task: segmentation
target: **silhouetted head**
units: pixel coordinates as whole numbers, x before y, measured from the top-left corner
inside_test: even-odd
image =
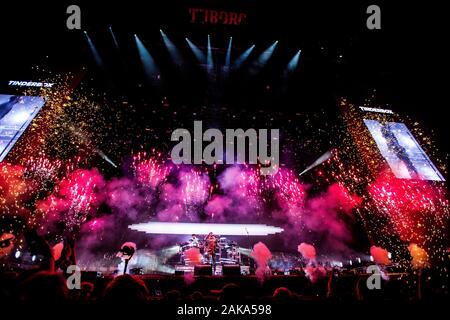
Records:
[[[284,287],[280,287],[276,289],[275,290],[272,297],[273,297],[274,300],[279,301],[287,301],[292,298],[292,293],[288,288]]]
[[[196,291],[194,292],[190,295],[190,299],[193,301],[198,301],[202,300],[203,296],[201,292],[200,291]]]
[[[147,300],[149,292],[145,284],[141,279],[126,274],[116,277],[105,289],[103,295],[103,299],[106,301],[114,301],[135,302],[139,302]]]
[[[236,284],[234,283],[230,283],[225,285],[224,285],[221,291],[221,294],[220,299],[223,301],[236,301],[240,300],[241,296],[241,291],[240,287]]]
[[[61,302],[65,300],[67,296],[67,288],[65,280],[62,275],[52,272],[42,271],[34,274],[24,280],[20,286],[19,293],[20,298],[25,301],[36,302],[47,302],[51,303],[56,302]]]
[[[176,302],[180,300],[181,299],[181,295],[180,291],[176,290],[169,290],[171,291],[167,292],[166,297],[167,301],[174,302]]]

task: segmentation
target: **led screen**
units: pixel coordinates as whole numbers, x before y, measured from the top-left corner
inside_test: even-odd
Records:
[[[415,179],[439,181],[444,181],[443,177],[425,153],[411,133],[408,129],[405,124],[401,123],[390,122],[382,123],[376,120],[363,119],[377,145],[378,148],[397,178],[406,179]]]
[[[0,162],[3,161],[8,153],[26,129],[42,107],[45,102],[43,98],[34,96],[28,96],[8,95],[0,94]]]

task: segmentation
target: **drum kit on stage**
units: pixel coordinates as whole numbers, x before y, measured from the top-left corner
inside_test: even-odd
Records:
[[[217,244],[215,248],[215,259],[216,263],[223,264],[240,264],[241,260],[240,254],[239,247],[236,241],[230,240],[224,237],[218,237]],[[200,253],[202,256],[202,263],[210,263],[210,258],[207,252],[207,244],[203,240],[193,241],[191,238],[189,241],[179,244],[180,248],[181,259],[181,263],[184,264],[187,262],[186,251],[192,248],[198,248]]]

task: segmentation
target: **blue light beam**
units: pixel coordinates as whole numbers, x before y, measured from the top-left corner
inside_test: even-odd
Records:
[[[84,31],[84,34],[85,36],[91,52],[93,56],[95,62],[99,68],[103,68],[103,61],[101,57],[91,39],[86,31]]]
[[[153,58],[142,42],[137,36],[138,35],[134,35],[141,62],[142,62],[144,69],[145,72],[149,79],[154,80],[157,75],[159,72],[159,70],[155,63]]]
[[[181,55],[179,51],[174,44],[160,28],[160,32],[164,43],[172,59],[173,63],[177,65],[181,65],[182,63],[182,59]]]
[[[114,44],[117,49],[119,49],[119,46],[116,38],[114,33],[111,26],[110,28],[109,26],[109,30],[113,40]]]
[[[186,39],[186,40],[189,46],[194,54],[196,58],[199,62],[200,64],[204,64],[206,59],[205,60],[205,56],[201,50],[187,38]]]
[[[213,61],[212,52],[210,37],[210,35],[208,35],[207,40],[207,69],[208,73],[211,73],[213,69],[214,65]]]
[[[275,41],[274,43],[263,52],[261,54],[258,58],[256,63],[262,67],[266,65],[268,61],[271,57],[278,43],[278,41]]]
[[[294,72],[298,65],[299,59],[301,52],[301,50],[299,50],[293,57],[290,61],[287,66],[287,71],[289,72]]]
[[[239,56],[234,62],[234,67],[237,68],[241,67],[243,63],[247,60],[250,54],[253,50],[255,47],[255,45],[253,45],[250,47]]]
[[[227,49],[225,63],[225,68],[228,69],[230,68],[231,62],[231,55],[232,41],[232,37],[230,37],[229,42]]]

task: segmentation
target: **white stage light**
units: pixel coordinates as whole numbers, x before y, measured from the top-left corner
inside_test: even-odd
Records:
[[[239,236],[265,236],[271,234],[280,233],[284,231],[282,228],[260,224],[224,224],[202,223],[156,222],[147,222],[149,223],[134,224],[129,226],[130,229],[151,234],[191,235],[192,234],[207,234],[211,232],[218,235]]]

